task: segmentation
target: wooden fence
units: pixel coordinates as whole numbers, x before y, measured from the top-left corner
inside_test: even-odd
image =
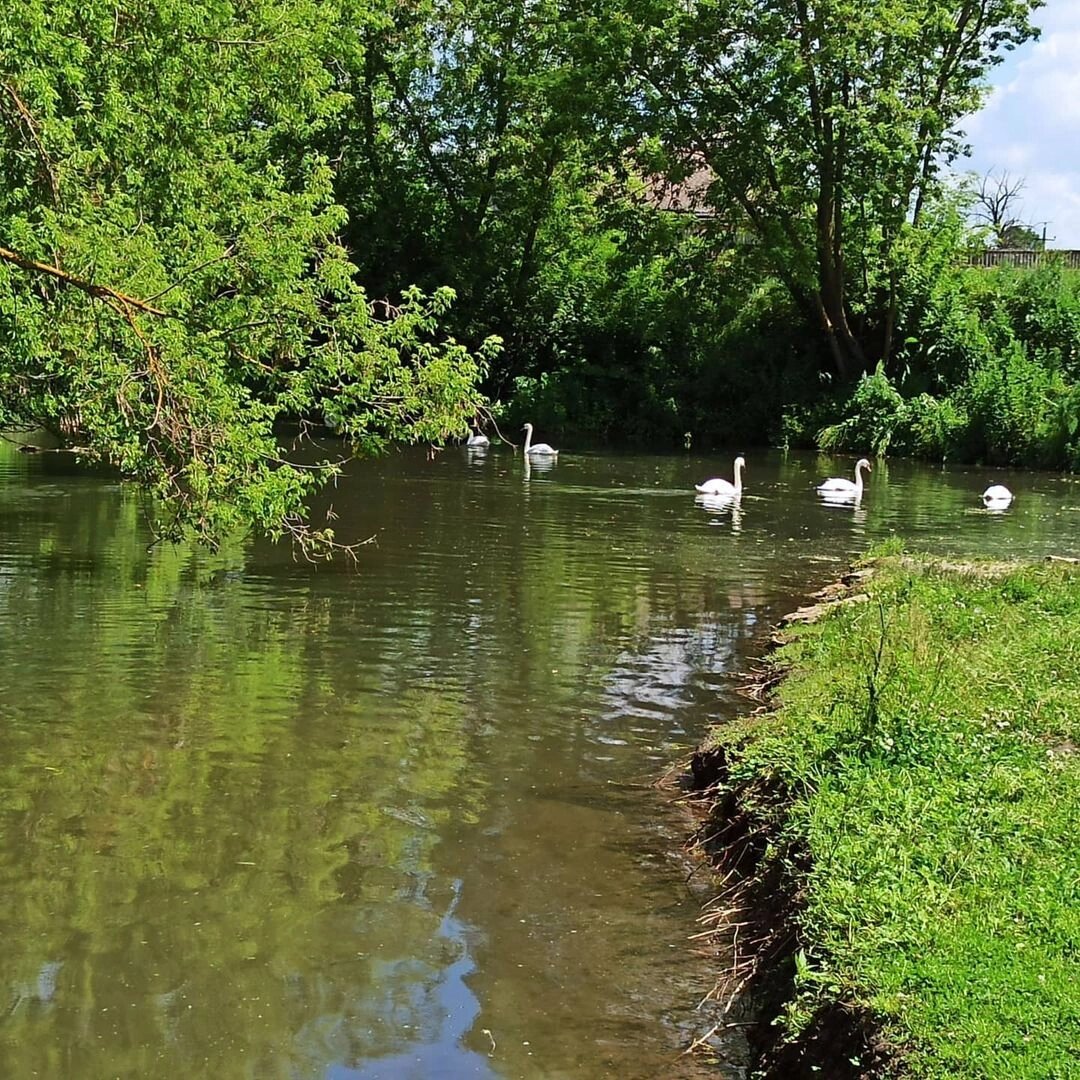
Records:
[[[1055,250],[998,248],[986,250],[968,255],[966,261],[968,265],[980,267],[989,267],[1008,266],[1025,269],[1033,269],[1044,264],[1053,263],[1072,269],[1080,269],[1080,250],[1063,249]]]

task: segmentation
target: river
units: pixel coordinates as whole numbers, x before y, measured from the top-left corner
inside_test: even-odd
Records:
[[[686,821],[653,782],[707,730],[742,707],[736,687],[774,621],[871,543],[897,533],[919,548],[1013,557],[1080,554],[1080,488],[1075,477],[878,463],[859,507],[821,505],[812,488],[820,476],[850,473],[851,460],[751,452],[738,507],[696,502],[693,481],[731,474],[730,459],[563,453],[553,468],[530,468],[508,450],[403,453],[355,466],[332,494],[338,538],[373,538],[355,565],[313,566],[269,542],[239,541],[216,552],[149,545],[138,494],[54,455],[25,456],[3,446],[0,458],[0,1069],[2,1077],[182,1077],[366,1080],[739,1076],[737,1053],[720,1073],[678,1055],[716,1019],[698,1005],[716,973],[691,950],[698,908],[679,849]],[[986,513],[977,496],[989,482],[1006,482],[1018,495],[1007,513]]]

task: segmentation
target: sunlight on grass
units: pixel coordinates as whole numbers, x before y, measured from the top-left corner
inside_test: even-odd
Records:
[[[791,667],[776,714],[723,737],[741,748],[731,779],[779,778],[794,796],[778,829],[774,858],[796,850],[810,853],[809,869],[802,870],[805,902],[799,917],[804,948],[787,1020],[795,1032],[822,1002],[837,997],[869,1007],[882,1016],[911,1076],[1061,1078],[1080,1074],[1080,981],[1076,978],[1080,931],[1080,574],[1059,566],[945,568],[931,561],[893,556],[883,559],[868,587],[872,603],[838,608],[822,622],[798,629],[775,661]]]

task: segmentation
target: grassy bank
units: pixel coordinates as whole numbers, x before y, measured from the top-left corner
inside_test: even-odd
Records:
[[[1079,568],[1057,564],[1033,566],[963,565],[892,555],[874,561],[874,574],[854,585],[859,601],[832,606],[817,622],[792,628],[770,662],[770,675],[785,674],[767,713],[721,729],[694,765],[699,779],[715,784],[714,853],[729,876],[726,924],[743,923],[743,947],[733,982],[781,972],[780,1015],[763,1058],[773,1076],[902,1074],[917,1077],[1062,1078],[1080,1075],[1080,602]]]

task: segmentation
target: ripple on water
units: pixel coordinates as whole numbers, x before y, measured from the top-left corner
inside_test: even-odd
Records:
[[[12,1002],[2,1058],[5,1076],[49,1073],[55,1055],[78,1056],[86,1075],[249,1075],[252,1069],[333,1076],[488,1075],[534,1077],[665,1077],[677,1052],[716,1021],[694,1008],[713,980],[686,949],[698,908],[676,858],[684,827],[651,785],[707,728],[741,710],[737,680],[777,617],[871,543],[899,533],[930,549],[1004,555],[1078,554],[1076,484],[1061,477],[1000,473],[1017,498],[1007,514],[988,516],[976,503],[988,477],[980,470],[929,469],[896,461],[876,468],[859,507],[825,507],[813,492],[815,479],[849,470],[849,461],[751,453],[739,508],[697,505],[693,481],[728,471],[731,458],[564,456],[544,472],[495,447],[481,460],[404,454],[356,467],[333,494],[338,536],[377,536],[356,567],[312,567],[269,543],[241,543],[217,555],[160,547],[151,550],[137,504],[114,484],[0,449],[0,899],[0,953]]]

